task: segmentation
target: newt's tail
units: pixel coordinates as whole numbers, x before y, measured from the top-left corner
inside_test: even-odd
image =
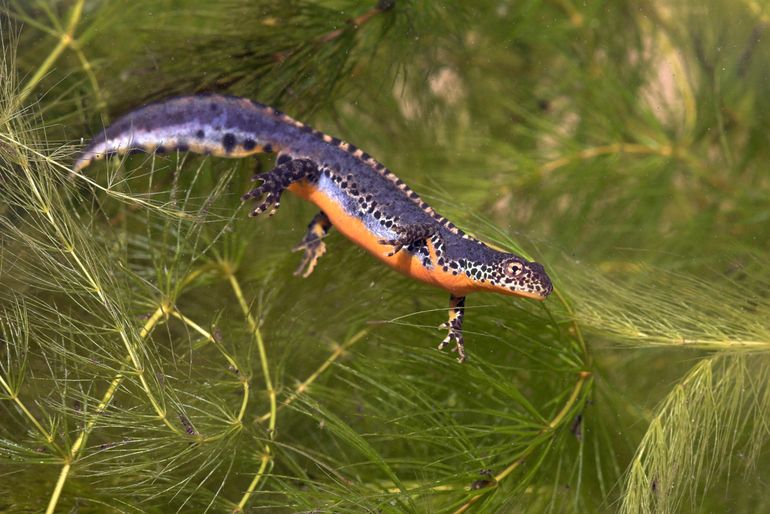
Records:
[[[266,135],[273,134],[282,114],[270,108],[247,99],[217,95],[198,95],[175,98],[144,106],[122,117],[93,139],[74,164],[74,171],[78,172],[93,162],[110,156],[131,153],[159,153],[177,150],[224,157],[243,157],[257,153],[275,151],[274,145],[266,139]]]

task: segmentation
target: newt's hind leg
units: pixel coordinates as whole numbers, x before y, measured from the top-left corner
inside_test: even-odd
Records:
[[[449,318],[447,322],[442,324],[439,328],[448,329],[448,334],[438,347],[439,350],[443,350],[448,344],[454,341],[455,347],[452,351],[458,352],[458,361],[461,363],[466,360],[466,355],[464,349],[464,341],[462,329],[464,315],[465,297],[460,297],[453,295],[450,298],[450,305]]]
[[[253,198],[261,201],[249,216],[257,216],[268,210],[271,217],[279,208],[281,195],[292,183],[305,179],[312,181],[317,180],[319,172],[317,164],[309,159],[289,159],[284,156],[278,160],[278,164],[271,171],[253,176],[255,180],[261,180],[262,184],[241,197],[243,201]]]
[[[319,258],[325,253],[326,249],[323,240],[332,226],[331,222],[326,214],[322,211],[315,215],[308,226],[307,232],[303,239],[292,251],[297,251],[304,250],[304,255],[302,261],[294,274],[296,276],[308,277],[313,271]]]
[[[436,233],[437,227],[432,224],[418,224],[414,225],[409,225],[402,227],[397,227],[393,229],[398,232],[398,237],[390,240],[378,240],[380,244],[393,246],[393,250],[386,255],[389,257],[395,255],[403,248],[418,241],[424,241],[431,237]]]

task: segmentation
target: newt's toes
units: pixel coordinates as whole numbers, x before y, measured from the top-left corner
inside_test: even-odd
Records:
[[[325,244],[319,240],[318,240],[307,243],[303,242],[296,246],[293,250],[294,251],[304,250],[304,254],[300,264],[294,273],[295,276],[301,276],[306,279],[313,271],[320,257],[325,253],[326,249]]]
[[[438,346],[438,350],[444,350],[450,343],[454,342],[455,346],[450,350],[458,353],[458,362],[462,363],[466,361],[467,357],[464,348],[464,339],[461,331],[450,329],[449,332],[442,342]]]

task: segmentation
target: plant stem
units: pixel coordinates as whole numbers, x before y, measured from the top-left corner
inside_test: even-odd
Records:
[[[314,381],[340,357],[351,347],[363,338],[367,334],[368,330],[361,330],[341,345],[336,346],[332,353],[317,370],[298,386],[295,390],[282,404],[278,406],[278,410],[290,404],[298,398],[301,394],[305,392]],[[271,413],[266,413],[258,418],[257,422],[262,423],[270,418]]]
[[[541,167],[541,172],[545,174],[576,161],[585,160],[604,155],[619,154],[635,154],[658,155],[665,157],[675,157],[679,156],[671,146],[665,145],[657,148],[633,143],[614,143],[608,145],[586,148],[572,155],[561,157],[545,163]]]
[[[53,436],[45,429],[21,400],[18,395],[18,393],[14,391],[1,375],[0,377],[0,384],[6,392],[10,400],[14,401],[18,407],[33,424],[41,435],[42,435],[49,444],[53,444]]]
[[[187,437],[187,434],[171,422],[168,418],[166,410],[155,397],[145,376],[145,370],[141,365],[139,357],[136,353],[136,350],[124,331],[120,331],[120,335],[127,350],[135,373],[138,377],[145,394],[157,416],[171,431],[180,436]]]
[[[318,42],[327,43],[341,36],[345,31],[350,29],[357,30],[377,15],[386,11],[394,7],[392,2],[377,2],[377,5],[360,15],[347,21],[349,27],[334,30],[325,34],[318,39]]]
[[[84,72],[88,78],[97,101],[95,106],[102,116],[102,122],[106,124],[110,121],[106,109],[107,105],[95,74],[91,63],[86,57],[79,44],[75,39],[69,44],[80,62]]]
[[[588,367],[590,367],[590,358],[584,338],[574,310],[566,298],[559,289],[555,289],[554,293],[569,315],[572,320],[572,326],[582,354],[584,359],[584,364]]]
[[[232,513],[238,513],[243,512],[245,506],[256,489],[257,486],[266,469],[268,464],[272,459],[268,445],[265,446],[266,451],[261,458],[261,463],[259,468],[252,481],[237,506],[233,509]]]
[[[234,274],[232,267],[226,263],[222,263],[221,268],[229,282],[238,301],[252,333],[255,337],[267,391],[269,396],[270,406],[268,433],[271,440],[275,434],[277,408],[276,393],[270,375],[269,365],[263,339],[257,323],[251,313],[240,286]],[[269,463],[272,459],[270,444],[265,444],[260,466],[252,481],[233,512],[241,512],[253,494]]]
[[[48,506],[46,510],[46,514],[53,514],[54,512],[68,475],[71,468],[71,463],[67,462],[62,468],[49,502]]]
[[[235,360],[229,355],[218,341],[206,330],[192,320],[175,309],[171,309],[169,313],[184,323],[204,337],[209,342],[215,345],[228,362],[231,367],[240,373],[241,369]],[[249,381],[246,377],[242,377],[240,381],[243,388],[243,396],[240,408],[233,424],[240,426],[247,408],[249,395]],[[221,436],[212,436],[203,440],[205,443]]]
[[[125,376],[122,370],[113,379],[98,405],[94,414],[87,423],[70,449],[69,454],[61,471],[55,487],[46,510],[46,514],[53,514],[73,463],[77,458],[84,445],[87,438],[96,423],[99,416],[105,411],[123,380]],[[143,340],[151,333],[157,324],[167,311],[167,307],[162,304],[156,310],[147,321],[140,332],[140,336]],[[128,356],[123,360],[128,364],[129,358]]]
[[[65,31],[59,35],[59,41],[51,52],[35,73],[28,81],[15,100],[15,106],[21,105],[48,72],[61,54],[67,47],[72,45],[74,38],[74,33],[82,14],[85,0],[78,0],[71,10],[70,17]]]
[[[591,377],[591,373],[587,371],[581,371],[577,382],[574,387],[567,401],[557,415],[544,427],[539,431],[538,435],[553,431],[562,423],[564,419],[574,406],[586,381]],[[504,479],[517,469],[520,464],[532,453],[537,446],[536,444],[532,444],[512,463],[502,471],[495,476],[495,484],[499,484]],[[480,494],[471,498],[458,509],[453,514],[461,514],[465,512],[488,492],[494,490],[497,486],[481,490]]]

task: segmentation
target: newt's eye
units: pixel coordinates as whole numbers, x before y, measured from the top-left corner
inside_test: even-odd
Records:
[[[520,275],[523,270],[522,265],[516,262],[511,262],[506,265],[505,271],[508,276],[514,277]]]

